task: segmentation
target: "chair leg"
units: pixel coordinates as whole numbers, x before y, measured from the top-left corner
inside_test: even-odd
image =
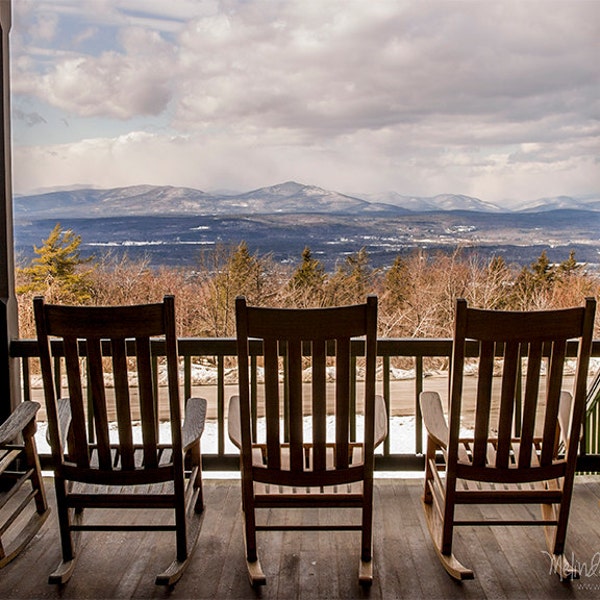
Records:
[[[182,493],[175,509],[176,537],[177,559],[181,562],[185,561],[188,557],[187,535],[185,503],[182,490]]]
[[[70,561],[74,559],[74,554],[73,541],[71,535],[71,522],[70,511],[66,503],[65,481],[55,477],[55,485],[57,500],[57,507],[61,541],[63,560]]]
[[[428,504],[431,504],[433,500],[432,493],[430,487],[430,482],[432,482],[434,478],[432,471],[432,465],[435,465],[436,445],[434,441],[428,436],[427,443],[427,448],[425,460],[425,477],[424,484],[423,501]]]
[[[570,502],[565,497],[558,510],[558,516],[555,506],[550,504],[545,504],[541,505],[542,517],[545,520],[557,520],[557,526],[544,526],[544,532],[552,569],[559,577],[561,581],[565,579],[579,579],[580,575],[579,571],[569,563],[564,554],[564,550],[569,509]]]
[[[188,450],[188,458],[192,474],[195,468],[196,470],[196,474],[193,482],[192,483],[194,491],[196,495],[196,500],[194,506],[195,513],[201,513],[204,509],[203,489],[202,478],[202,462],[200,448],[200,442],[198,441],[193,447]]]
[[[257,553],[256,530],[256,520],[253,493],[253,481],[242,478],[242,509],[244,521],[244,542],[246,549],[246,559],[248,575],[252,586],[254,587],[266,584],[266,578],[262,569]]]
[[[373,499],[373,481],[365,481],[363,493],[365,498],[362,513],[361,540],[361,558],[359,566],[359,584],[363,586],[372,586],[373,578],[372,541]]]
[[[552,548],[554,554],[563,554],[565,545],[571,499],[571,494],[564,496],[558,508],[557,523],[555,530]],[[542,511],[548,511],[553,507],[546,505],[546,509],[542,508]]]
[[[248,576],[251,584],[254,588],[266,584],[266,579],[259,560],[256,549],[256,531],[254,523],[254,511],[247,509],[244,513],[244,541],[246,548],[246,559]]]
[[[185,459],[186,468],[191,470],[190,476],[194,480],[189,480],[186,485],[185,479],[181,478],[175,482],[175,495],[177,499],[175,507],[176,538],[177,556],[166,570],[156,576],[155,585],[172,586],[181,578],[189,562],[198,540],[204,516],[204,510],[201,473],[200,450],[199,444],[187,452]],[[186,487],[192,494],[191,498],[186,498]]]
[[[444,511],[441,535],[441,550],[443,554],[451,555],[452,551],[455,506],[453,496],[454,490],[446,488],[446,496],[444,506]]]
[[[187,529],[185,505],[185,499],[181,490],[176,493],[177,499],[175,509],[176,545],[176,557],[166,570],[156,576],[155,585],[163,585],[170,586],[175,584],[181,577],[189,559],[187,535]]]
[[[441,546],[441,522],[434,506],[423,502],[424,511],[426,520],[435,551],[442,565],[451,577],[458,580],[474,579],[474,572],[461,564],[452,553],[443,553]]]
[[[23,430],[24,448],[27,464],[32,470],[31,480],[33,489],[35,492],[35,500],[37,513],[40,515],[47,513],[48,507],[44,486],[41,473],[41,468],[34,437],[36,429],[36,423],[33,421]]]
[[[79,537],[79,531],[74,541],[71,531],[71,509],[67,506],[66,497],[66,483],[64,479],[60,478],[55,475],[55,488],[57,503],[57,509],[62,551],[62,561],[55,571],[50,574],[48,582],[52,584],[64,584],[69,580],[75,567],[76,554],[75,547]],[[79,522],[82,518],[82,511],[75,512],[75,519]]]
[[[473,571],[467,568],[458,561],[452,553],[453,522],[454,516],[453,488],[448,486],[448,481],[446,481],[446,491],[440,490],[440,494],[444,496],[444,502],[442,507],[443,513],[443,519],[441,518],[432,493],[431,500],[428,504],[423,497],[423,506],[428,529],[433,542],[435,551],[443,566],[450,576],[457,580],[473,579],[474,575]],[[434,478],[432,478],[432,485],[437,485]],[[450,491],[450,497],[447,496]]]
[[[257,553],[256,534],[254,508],[246,506],[244,513],[244,521],[246,553],[246,557],[249,562],[254,562],[258,560]]]

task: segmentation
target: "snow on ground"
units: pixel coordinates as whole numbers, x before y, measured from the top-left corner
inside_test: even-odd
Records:
[[[415,452],[416,429],[414,416],[392,416],[389,420],[389,433],[390,453],[395,454],[411,454]],[[201,441],[202,450],[203,454],[216,454],[218,447],[218,426],[216,420],[209,420],[206,424]],[[217,371],[211,366],[193,364],[192,369],[192,385],[215,385],[217,381]],[[38,422],[38,431],[36,435],[37,450],[42,454],[50,454],[50,449],[46,437],[46,422]],[[395,380],[401,380],[414,379],[415,375],[414,370],[405,370],[391,368],[391,377]],[[161,441],[165,442],[170,439],[170,426],[168,421],[160,424]],[[225,384],[231,384],[237,383],[237,369],[226,369],[225,376]],[[225,454],[236,454],[237,450],[225,433]],[[590,373],[595,375],[600,369],[600,359],[592,358],[590,365]],[[141,441],[141,427],[138,423],[134,428],[134,441]],[[118,435],[116,424],[111,424],[111,439],[117,441]],[[259,419],[259,436],[264,434],[264,419]],[[567,361],[566,372],[573,372],[574,361]],[[362,424],[362,418],[357,416],[357,427],[360,435]],[[305,428],[305,439],[310,439],[310,432],[308,424]],[[426,373],[426,376],[447,375],[434,372]],[[32,387],[36,387],[36,383],[32,378]],[[310,379],[310,370],[305,377]],[[390,476],[399,476],[396,472]],[[333,381],[334,372],[330,374]],[[331,417],[328,425],[332,424]],[[41,387],[41,380],[37,385]]]
[[[390,436],[390,452],[404,454],[415,452],[415,417],[392,417],[389,424]],[[207,421],[201,440],[201,446],[203,454],[216,454],[218,447],[218,428],[216,420]],[[36,434],[36,443],[40,454],[50,454],[50,448],[46,437],[47,427],[46,422],[38,422],[38,430]],[[160,426],[160,442],[166,442],[170,441],[170,422],[162,422]],[[237,454],[238,450],[231,442],[225,432],[225,454]],[[134,426],[134,442],[141,442],[141,424],[137,423]],[[118,432],[116,424],[112,423],[110,433],[111,441],[118,441]],[[259,440],[264,434],[264,419],[258,419],[258,430]],[[305,439],[310,439],[310,428],[305,418]],[[332,436],[333,428],[333,418],[329,417],[328,422],[328,432]],[[362,430],[362,418],[357,416],[357,424],[358,436]]]

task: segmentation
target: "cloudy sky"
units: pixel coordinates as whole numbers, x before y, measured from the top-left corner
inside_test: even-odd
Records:
[[[394,191],[405,195],[466,194],[502,205],[559,194],[578,195],[600,192],[600,0],[439,1],[352,0],[13,0],[13,28],[11,33],[14,189],[18,194],[55,186],[82,184],[105,187],[141,184],[188,186],[204,190],[247,190],[291,180],[352,194]]]

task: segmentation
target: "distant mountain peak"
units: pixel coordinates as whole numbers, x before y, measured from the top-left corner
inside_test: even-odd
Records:
[[[244,193],[230,194],[207,193],[193,188],[144,184],[110,189],[79,188],[25,196],[14,196],[15,216],[31,218],[62,218],[118,216],[207,215],[276,214],[339,214],[354,215],[383,214],[398,215],[410,212],[463,211],[486,213],[512,212],[480,199],[460,194],[441,194],[431,197],[404,196],[396,192],[374,195],[349,195],[290,180]],[[554,198],[546,198],[520,205],[517,210],[523,212],[541,212],[560,209],[600,211],[600,200],[598,196],[578,197],[558,196]]]
[[[456,211],[460,210],[464,211],[487,212],[503,212],[501,208],[494,204],[489,202],[483,201],[477,198],[460,194],[440,194],[429,197],[410,196],[402,195],[396,192],[387,192],[387,193],[365,196],[369,201],[388,204],[406,209],[415,212],[448,211]]]
[[[287,181],[282,183],[255,189],[249,192],[241,194],[239,195],[248,197],[253,196],[267,196],[292,197],[300,194],[305,195],[313,195],[317,194],[326,195],[337,194],[337,192],[332,192],[316,186],[303,184],[293,181]]]
[[[515,207],[515,210],[522,212],[546,212],[552,210],[563,210],[567,209],[584,210],[592,210],[596,211],[600,209],[600,195],[589,195],[578,197],[573,197],[565,195],[560,195],[553,197],[546,197],[522,203]]]
[[[435,196],[431,199],[434,205],[438,206],[441,210],[471,210],[481,212],[501,212],[501,208],[492,203],[480,200],[480,199],[460,194],[440,194]]]
[[[297,182],[293,181],[289,181],[271,186],[260,188],[261,191],[266,192],[272,192],[273,194],[284,195],[292,195],[297,193],[307,187],[313,187],[311,186],[306,186]]]

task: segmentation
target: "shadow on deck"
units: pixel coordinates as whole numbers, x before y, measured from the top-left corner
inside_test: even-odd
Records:
[[[243,552],[239,480],[205,479],[206,514],[198,545],[185,574],[172,590],[154,585],[154,575],[171,561],[174,551],[174,533],[84,532],[77,567],[69,583],[61,589],[47,584],[47,576],[59,561],[60,551],[52,480],[46,479],[46,487],[53,511],[44,527],[20,557],[0,571],[0,594],[4,599],[58,598],[62,599],[111,598],[217,598],[221,599],[286,598],[577,598],[600,598],[600,476],[578,476],[576,480],[567,544],[567,554],[584,569],[582,579],[563,583],[552,573],[541,527],[461,527],[455,536],[455,553],[464,564],[475,569],[475,580],[457,583],[451,580],[439,563],[430,540],[420,503],[421,479],[377,478],[375,490],[374,549],[374,584],[366,591],[358,585],[359,534],[355,532],[260,532],[258,538],[261,561],[267,577],[267,585],[256,592],[249,586]],[[131,511],[122,518],[159,522],[162,516],[149,510],[141,514]],[[318,510],[301,513],[291,510],[285,515],[288,521],[321,518]],[[491,518],[519,508],[495,506],[484,508]]]

